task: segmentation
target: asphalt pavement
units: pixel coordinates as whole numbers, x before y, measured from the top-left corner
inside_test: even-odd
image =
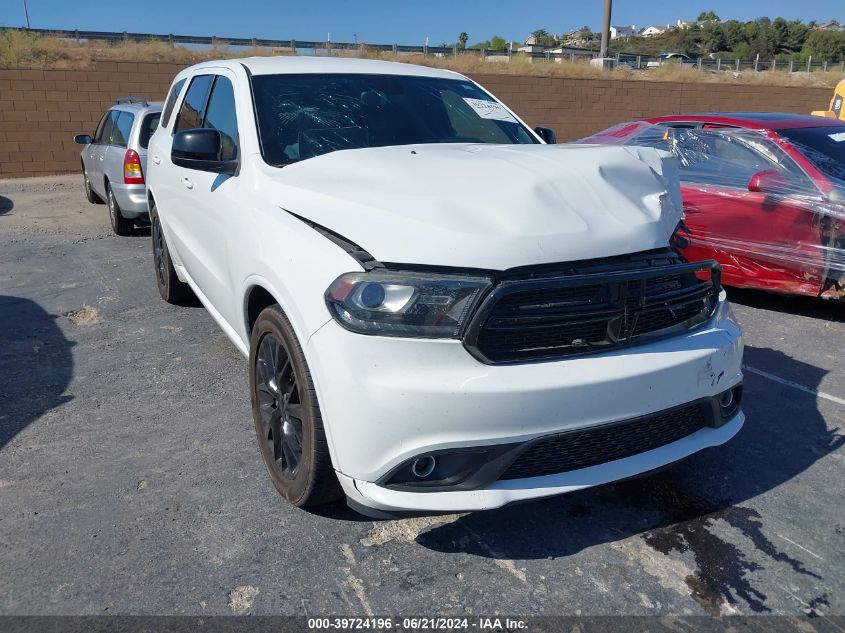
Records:
[[[351,614],[502,614],[594,615],[773,614],[837,616],[845,610],[845,512],[843,508],[845,389],[845,306],[747,291],[729,292],[745,332],[745,428],[728,445],[703,452],[660,474],[564,496],[488,512],[386,521],[370,521],[338,503],[311,514],[288,506],[274,491],[260,458],[250,415],[246,363],[199,304],[175,307],[160,301],[154,282],[149,232],[122,238],[109,234],[106,208],[85,203],[79,177],[0,182],[0,614]]]

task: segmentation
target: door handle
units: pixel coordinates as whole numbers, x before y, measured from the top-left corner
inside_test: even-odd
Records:
[[[183,177],[182,182],[183,185],[188,189],[193,189],[194,185],[194,184],[191,179],[187,177]]]
[[[153,163],[157,165],[161,163],[161,158],[158,156],[153,156]]]

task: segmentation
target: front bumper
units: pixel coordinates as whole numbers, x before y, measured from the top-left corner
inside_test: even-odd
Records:
[[[123,217],[130,219],[142,218],[149,217],[149,211],[146,187],[144,184],[131,184],[129,185],[117,183],[111,185],[114,196]]]
[[[338,472],[338,478],[346,495],[358,505],[388,513],[395,512],[464,512],[498,508],[516,502],[558,495],[631,477],[671,464],[706,448],[720,445],[731,439],[741,428],[744,422],[744,414],[740,413],[718,429],[705,429],[665,446],[620,460],[560,474],[514,480],[498,481],[481,490],[438,492],[410,492],[383,487],[371,482],[357,480]]]
[[[330,321],[313,335],[306,346],[336,471],[346,494],[360,505],[386,511],[451,511],[495,508],[510,502],[553,495],[628,477],[674,462],[706,447],[724,443],[739,430],[745,417],[740,413],[719,428],[705,428],[665,446],[622,459],[566,473],[493,482],[482,489],[421,492],[391,489],[376,483],[398,465],[415,456],[441,450],[525,442],[536,437],[628,419],[715,395],[741,382],[742,339],[740,330],[723,301],[710,324],[681,336],[603,354],[507,366],[484,365],[470,355],[459,341],[407,339],[357,335]]]

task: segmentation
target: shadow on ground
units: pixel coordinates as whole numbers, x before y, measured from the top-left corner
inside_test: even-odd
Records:
[[[733,303],[759,309],[839,322],[845,322],[845,304],[831,300],[805,296],[786,295],[750,289],[728,288],[728,299]]]
[[[72,341],[67,340],[55,322],[57,317],[46,312],[35,302],[19,297],[0,295],[0,374],[2,381],[0,392],[0,450],[4,447],[12,438],[51,409],[72,399],[64,393],[73,375]]]
[[[419,535],[416,542],[434,551],[507,559],[538,559],[566,557],[602,543],[615,543],[638,535],[641,546],[653,548],[663,554],[691,552],[698,570],[685,579],[691,595],[711,614],[721,613],[721,605],[743,599],[752,611],[765,613],[767,596],[754,587],[748,574],[761,567],[734,544],[720,537],[712,528],[721,519],[754,543],[755,557],[787,564],[796,572],[819,580],[817,573],[783,552],[762,531],[762,517],[755,509],[739,505],[792,479],[843,444],[845,437],[829,430],[813,396],[796,390],[776,399],[755,398],[755,382],[763,379],[748,377],[744,407],[748,419],[743,429],[729,444],[704,451],[669,469],[653,475],[546,500],[469,515]],[[776,366],[800,373],[807,387],[816,388],[826,372],[771,349],[746,349],[746,362],[757,367]]]

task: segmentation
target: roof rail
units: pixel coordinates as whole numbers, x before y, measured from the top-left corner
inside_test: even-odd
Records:
[[[140,104],[147,107],[148,103],[147,100],[141,97],[132,96],[118,97],[115,102],[117,104]]]

